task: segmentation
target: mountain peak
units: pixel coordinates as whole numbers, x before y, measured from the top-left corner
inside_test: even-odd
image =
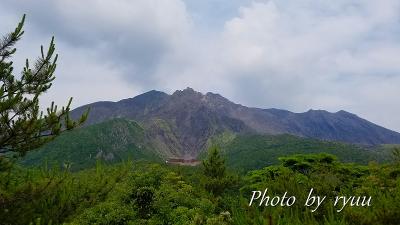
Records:
[[[227,99],[225,98],[219,94],[218,93],[208,92],[207,91],[206,96],[216,98],[222,98]]]
[[[186,96],[190,95],[188,96],[195,95],[202,95],[202,93],[196,91],[192,88],[188,87],[182,90],[177,90],[171,95],[176,96]]]
[[[161,96],[167,96],[167,94],[163,92],[155,90],[150,90],[152,91],[149,91],[134,97],[135,98],[149,98]]]
[[[305,113],[325,113],[323,114],[328,113],[330,113],[328,111],[320,109],[310,109]]]
[[[188,87],[182,90],[178,90],[176,91],[181,92],[187,94],[192,94],[201,93],[196,91],[192,88],[190,87]]]
[[[218,105],[233,104],[235,104],[231,102],[231,101],[224,97],[219,94],[210,92],[207,92],[205,96],[204,95],[204,100],[208,102],[210,104]]]
[[[114,118],[125,118],[139,122],[149,130],[149,137],[159,140],[160,148],[167,149],[169,155],[183,155],[189,152],[193,156],[197,155],[211,137],[225,132],[240,133],[279,134],[290,134],[305,137],[310,137],[325,140],[330,140],[365,144],[400,143],[400,134],[384,128],[342,110],[334,113],[323,110],[311,110],[301,113],[294,113],[287,110],[251,108],[233,103],[219,94],[209,92],[204,94],[189,87],[182,90],[177,90],[171,95],[153,90],[129,99],[118,102],[94,103],[90,105],[91,111],[88,121],[88,125]],[[80,115],[88,105],[73,111],[73,115]]]
[[[160,91],[154,90],[150,90],[152,91],[149,91],[131,98],[119,100],[121,101],[118,102],[128,104],[135,103],[139,101],[144,103],[155,99],[159,99],[168,97],[168,94],[165,93]]]
[[[182,91],[185,92],[196,92],[193,88],[189,87],[187,87]]]
[[[143,95],[153,95],[164,94],[166,93],[156,90],[151,90],[142,94]]]
[[[340,110],[335,113],[337,114],[350,115],[355,115],[355,114],[348,112],[344,110]]]

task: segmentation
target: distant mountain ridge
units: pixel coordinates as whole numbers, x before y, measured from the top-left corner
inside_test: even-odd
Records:
[[[91,108],[86,126],[117,118],[123,118],[137,121],[144,129],[146,138],[151,141],[154,148],[164,157],[176,156],[183,157],[196,157],[209,144],[212,137],[223,133],[240,134],[262,134],[268,135],[289,134],[297,136],[367,145],[389,144],[400,143],[400,133],[379,126],[348,112],[342,111],[332,113],[321,110],[312,110],[302,113],[294,113],[287,110],[251,108],[232,102],[218,94],[210,93],[203,94],[190,88],[176,91],[171,95],[158,91],[150,91],[132,98],[126,99],[116,102],[97,102],[82,106],[71,112],[72,117],[76,117],[89,107]]]

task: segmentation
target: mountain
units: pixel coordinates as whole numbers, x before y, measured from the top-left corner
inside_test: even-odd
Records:
[[[153,147],[153,141],[145,138],[146,131],[135,122],[130,120],[118,118],[70,131],[65,133],[36,151],[30,152],[22,159],[21,163],[28,166],[41,165],[46,161],[51,165],[70,165],[70,170],[75,171],[93,167],[99,159],[108,165],[129,159],[161,162],[160,154],[157,149]],[[225,132],[211,138],[210,142],[220,145],[228,167],[236,171],[244,173],[252,170],[279,163],[280,157],[296,154],[318,153],[322,152],[332,154],[338,157],[340,161],[366,164],[371,161],[383,162],[387,161],[392,149],[388,146],[379,146],[378,148],[368,149],[357,145],[338,142],[322,141],[317,139],[305,138],[286,134],[282,135],[237,134]],[[198,157],[200,160],[206,156],[206,152],[202,151]]]
[[[171,95],[157,91],[151,91],[132,98],[126,99],[116,102],[97,102],[80,107],[71,112],[71,117],[76,118],[90,106],[91,110],[86,126],[100,123],[115,118],[123,118],[136,121],[144,130],[145,139],[151,142],[153,147],[162,158],[171,157],[197,157],[208,144],[213,137],[225,133],[230,133],[238,135],[250,134],[271,135],[289,134],[301,137],[314,138],[322,140],[335,141],[366,145],[392,144],[400,143],[400,134],[372,123],[353,114],[343,111],[332,113],[321,110],[312,110],[302,113],[294,113],[286,110],[253,108],[234,103],[218,94],[210,93],[203,94],[190,88],[176,91]]]
[[[143,129],[134,121],[119,118],[110,120],[100,123],[70,131],[64,133],[51,142],[45,145],[36,151],[30,152],[22,159],[22,163],[26,165],[37,165],[43,163],[43,160],[47,160],[49,164],[56,163],[70,163],[71,169],[76,170],[93,167],[98,159],[110,163],[119,162],[130,158],[135,160],[140,159],[154,161],[161,161],[157,154],[149,145],[146,141]]]
[[[146,131],[146,136],[152,143],[154,147],[162,157],[196,157],[200,151],[204,149],[209,139],[215,135],[227,131],[236,133],[247,132],[252,132],[251,128],[247,127],[243,121],[228,116],[223,113],[215,111],[220,106],[215,100],[214,96],[210,94],[204,95],[191,89],[186,89],[182,91],[177,91],[172,95],[168,95],[162,92],[152,91],[146,93],[130,99],[125,99],[118,102],[97,102],[76,109],[71,112],[71,117],[76,117],[90,107],[90,114],[86,125],[96,124],[114,118],[125,118],[137,121]]]

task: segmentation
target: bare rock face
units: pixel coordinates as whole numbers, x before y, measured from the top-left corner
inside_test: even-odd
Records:
[[[350,113],[343,111],[332,113],[321,110],[312,110],[302,113],[294,113],[289,111],[277,109],[263,109],[246,107],[232,102],[218,94],[211,93],[203,94],[190,88],[176,91],[171,95],[157,91],[152,91],[127,99],[116,102],[97,102],[77,108],[70,113],[76,118],[90,106],[91,110],[86,126],[115,118],[124,118],[137,121],[145,130],[147,141],[165,157],[180,157],[185,156],[196,157],[206,146],[208,142],[213,136],[227,132],[235,134],[247,133],[268,134],[290,134],[298,136],[360,144],[371,145],[400,143],[400,134],[379,126]]]

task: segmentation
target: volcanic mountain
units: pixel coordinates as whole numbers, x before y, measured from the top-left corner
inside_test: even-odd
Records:
[[[279,109],[265,109],[248,107],[234,103],[218,94],[210,93],[203,94],[190,88],[176,91],[171,95],[158,91],[150,91],[135,97],[114,102],[105,101],[93,103],[79,107],[71,112],[72,117],[76,118],[90,106],[90,113],[85,126],[96,124],[116,118],[121,118],[135,121],[143,128],[145,138],[161,157],[197,157],[214,136],[226,134],[257,134],[268,135],[289,134],[297,136],[324,140],[344,142],[355,144],[370,145],[389,144],[400,143],[400,133],[385,128],[377,125],[346,111],[332,113],[322,110],[312,110],[302,113],[296,113]]]

